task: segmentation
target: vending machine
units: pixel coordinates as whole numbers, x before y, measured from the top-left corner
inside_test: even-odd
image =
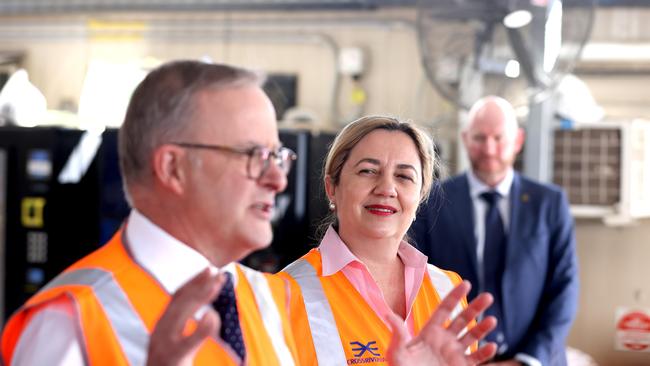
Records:
[[[35,128],[1,127],[0,132],[0,247],[1,270],[0,279],[0,303],[2,307],[2,320],[6,318],[49,280],[68,266],[103,243],[119,226],[128,209],[123,196],[117,163],[116,140],[116,130],[107,131],[102,134],[97,148],[78,153],[84,132],[79,130],[60,128]],[[77,168],[78,179],[62,178],[64,168],[69,171]],[[89,160],[86,169],[71,159]]]

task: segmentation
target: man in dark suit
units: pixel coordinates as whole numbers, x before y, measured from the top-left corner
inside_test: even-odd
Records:
[[[462,132],[462,139],[471,163],[471,170],[442,182],[421,209],[412,228],[411,235],[417,245],[429,258],[429,262],[444,269],[454,270],[475,285],[469,299],[483,291],[490,291],[495,297],[495,303],[486,313],[496,316],[500,323],[489,340],[497,341],[499,349],[494,361],[501,365],[566,365],[565,341],[576,312],[578,293],[578,275],[573,222],[566,197],[559,187],[535,182],[514,172],[512,165],[524,142],[524,133],[518,126],[513,108],[506,100],[496,97],[486,97],[477,102],[470,110],[468,122]]]

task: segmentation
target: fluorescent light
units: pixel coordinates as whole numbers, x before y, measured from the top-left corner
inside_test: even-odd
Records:
[[[515,78],[519,77],[520,73],[520,65],[518,61],[511,59],[506,64],[504,72],[507,77],[511,78]]]
[[[560,50],[562,46],[562,24],[563,10],[561,1],[554,1],[551,7],[545,26],[544,49],[544,53],[543,68],[545,72],[550,73],[553,69],[560,54]]]
[[[532,14],[527,10],[517,10],[512,12],[505,16],[503,20],[503,24],[508,28],[515,29],[523,27],[527,25],[531,22],[532,18]]]

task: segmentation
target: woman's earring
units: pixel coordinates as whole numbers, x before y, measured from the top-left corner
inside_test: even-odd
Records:
[[[329,209],[330,211],[334,211],[336,208],[335,203],[331,201],[329,203]]]

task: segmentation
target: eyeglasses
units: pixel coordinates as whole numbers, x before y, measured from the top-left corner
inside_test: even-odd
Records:
[[[275,150],[270,149],[262,146],[256,146],[246,149],[242,149],[225,146],[194,143],[177,142],[173,142],[170,144],[186,148],[203,149],[226,152],[248,156],[247,163],[247,172],[248,178],[256,180],[262,177],[269,169],[271,159],[286,175],[290,171],[292,164],[297,158],[297,154],[290,149],[285,147],[281,147]]]

